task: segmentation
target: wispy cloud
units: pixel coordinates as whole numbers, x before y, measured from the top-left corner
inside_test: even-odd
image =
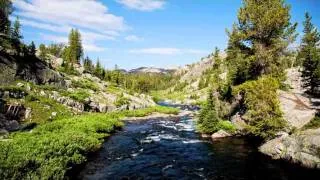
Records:
[[[133,41],[138,42],[136,41],[141,41],[144,39],[142,38],[141,38],[135,35],[128,35],[130,36],[126,36],[125,39],[127,41]]]
[[[108,9],[105,5],[98,1],[88,0],[14,0],[14,5],[17,10],[15,14],[21,17],[21,23],[25,26],[51,31],[54,34],[63,33],[65,37],[59,35],[57,39],[53,38],[58,36],[56,35],[41,35],[42,39],[58,42],[64,41],[67,39],[67,35],[71,28],[78,28],[82,36],[85,50],[90,51],[102,51],[105,49],[97,46],[96,42],[106,40],[114,40],[119,36],[121,32],[129,28],[125,23],[123,17],[114,15],[108,12]]]
[[[119,3],[130,9],[133,9],[141,11],[151,11],[159,9],[162,9],[166,2],[163,0],[115,0]]]
[[[204,54],[208,52],[209,51],[194,49],[188,49],[170,48],[145,48],[143,49],[135,49],[129,50],[129,53],[138,54],[148,54],[165,55],[169,55],[186,54]]]

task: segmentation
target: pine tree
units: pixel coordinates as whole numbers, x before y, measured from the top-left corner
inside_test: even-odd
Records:
[[[21,34],[21,24],[18,16],[15,21],[13,26],[12,35],[11,35],[13,40],[20,42],[20,41],[23,37]]]
[[[101,78],[103,68],[102,70],[102,67],[99,59],[98,57],[97,62],[95,68],[94,74],[98,77]]]
[[[39,58],[44,61],[46,61],[47,50],[45,45],[44,44],[40,44],[39,47],[39,52],[40,50],[39,54]]]
[[[304,82],[304,86],[307,87],[310,93],[315,94],[319,93],[320,89],[320,55],[319,48],[318,48],[320,44],[320,34],[311,22],[312,18],[309,14],[310,13],[306,13],[305,16],[304,27],[304,31],[303,29],[304,35],[302,39],[301,46],[301,48],[298,57],[302,60],[303,64],[303,68],[302,75]]]
[[[21,40],[23,37],[21,34],[21,25],[19,19],[19,17],[17,17],[14,23],[13,28],[11,33],[11,37],[13,45],[15,48],[18,54],[20,53],[22,48],[21,47]]]
[[[211,89],[209,92],[207,101],[204,107],[201,109],[198,122],[198,126],[199,130],[203,133],[212,133],[218,130],[219,129],[218,124],[220,120],[220,118],[219,118],[216,106],[217,100],[216,102],[216,98],[213,94]]]
[[[0,3],[0,33],[4,35],[10,35],[10,30],[11,24],[9,18],[9,17],[13,10],[12,6],[12,2],[10,1],[5,0],[1,0]]]
[[[238,15],[238,22],[240,23],[234,25],[232,30],[229,34],[230,39],[228,46],[228,53],[229,59],[239,58],[240,62],[243,58],[245,67],[249,62],[250,69],[249,73],[250,79],[254,79],[264,74],[272,74],[276,76],[282,76],[283,70],[284,69],[281,56],[283,55],[284,51],[287,47],[296,37],[295,29],[297,25],[296,23],[292,25],[290,22],[290,9],[289,5],[285,4],[284,0],[243,0],[243,5],[240,9]],[[245,68],[239,67],[243,69],[246,74]],[[242,55],[237,55],[238,52]]]
[[[76,29],[74,33],[75,48],[75,52],[76,62],[74,62],[79,64],[80,63],[80,59],[83,55],[83,50],[81,36],[80,32]]]
[[[34,42],[32,41],[28,48],[29,55],[31,56],[35,56],[36,50],[36,48]]]

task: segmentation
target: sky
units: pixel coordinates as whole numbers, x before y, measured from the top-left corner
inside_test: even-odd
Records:
[[[130,69],[144,66],[149,67],[174,68],[199,61],[203,57],[211,53],[215,47],[225,50],[227,43],[226,29],[231,27],[237,19],[237,12],[241,5],[241,0],[13,0],[15,9],[12,19],[19,15],[22,26],[23,40],[27,43],[33,41],[37,44],[66,43],[68,34],[71,28],[77,28],[81,32],[84,49],[84,54],[94,60],[99,59],[106,68],[112,69],[116,64],[121,68],[129,70]],[[320,0],[287,0],[286,2],[291,5],[292,22],[298,22],[299,41],[302,34],[302,23],[304,19],[304,14],[307,10],[312,16],[314,25],[320,28]]]

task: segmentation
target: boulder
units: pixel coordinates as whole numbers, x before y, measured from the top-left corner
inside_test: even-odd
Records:
[[[274,159],[283,159],[297,163],[310,168],[320,168],[320,127],[319,129],[307,130],[296,134],[290,135],[285,134],[281,136],[271,140],[262,145],[259,149],[261,152],[272,157]]]
[[[232,136],[232,135],[223,130],[219,130],[219,131],[211,135],[211,137],[213,140],[226,137]]]
[[[13,82],[18,79],[35,83],[36,84],[48,84],[53,85],[59,88],[65,88],[65,83],[64,78],[59,72],[55,71],[49,67],[47,63],[35,57],[20,57],[14,56],[1,52],[0,53],[0,84],[9,84]]]

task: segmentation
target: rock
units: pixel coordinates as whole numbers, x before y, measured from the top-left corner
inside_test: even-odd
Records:
[[[59,72],[55,71],[49,67],[47,63],[35,57],[20,57],[17,60],[15,56],[10,55],[0,51],[0,84],[9,84],[13,82],[17,79],[35,83],[36,84],[49,84],[55,86],[59,88],[65,88],[65,82],[63,76]]]
[[[27,90],[25,91],[29,91],[27,92],[31,91],[31,86],[28,84],[27,84],[25,89]]]
[[[98,108],[99,112],[106,112],[107,110],[107,105],[102,103],[99,103],[99,104]]]
[[[209,138],[211,136],[208,134],[201,134],[201,137],[204,138]]]
[[[19,87],[23,87],[24,85],[25,84],[18,82],[20,83],[17,83],[18,88]]]
[[[306,167],[313,168],[320,168],[320,128],[316,129],[303,131],[297,134],[289,135],[285,134],[277,138],[271,140],[262,145],[259,150],[263,153],[268,155],[275,159],[284,159],[290,161],[294,163],[298,163]]]
[[[5,128],[6,130],[10,131],[14,131],[19,130],[20,126],[18,122],[15,120],[10,120],[12,121],[7,121]]]
[[[4,129],[0,129],[0,139],[4,139],[8,137],[9,136],[9,132],[8,131]]]
[[[231,121],[233,125],[234,124],[236,128],[236,129],[241,131],[245,128],[246,124],[245,122],[241,117],[239,113],[236,113],[235,115],[231,117]]]
[[[42,89],[39,94],[41,96],[46,96],[46,94]]]
[[[281,91],[280,89],[279,93],[280,107],[284,115],[285,120],[287,121],[289,125],[298,129],[302,127],[312,120],[316,113],[316,110],[311,107],[311,104],[308,98],[300,94],[295,94],[291,92]]]
[[[32,109],[28,107],[27,109],[26,107],[24,119],[28,119],[32,117],[31,116]]]
[[[52,112],[51,115],[52,117],[56,117],[57,116],[57,112]]]
[[[232,135],[223,130],[219,130],[219,131],[211,135],[211,137],[213,140],[216,139],[227,137],[232,136]]]

